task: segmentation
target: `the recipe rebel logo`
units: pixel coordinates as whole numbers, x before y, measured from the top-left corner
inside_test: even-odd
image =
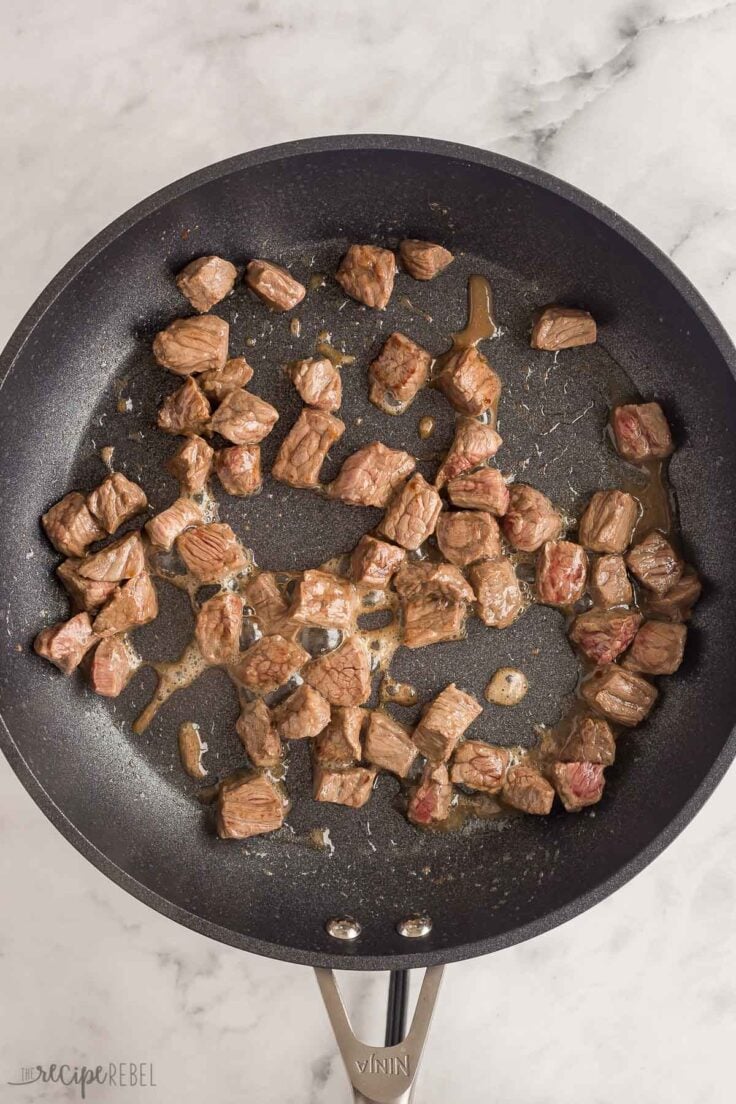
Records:
[[[66,1087],[77,1087],[81,1099],[94,1096],[90,1090],[97,1086],[139,1090],[157,1087],[153,1064],[149,1062],[110,1062],[93,1066],[52,1063],[48,1065],[34,1065],[21,1067],[20,1076],[6,1082],[9,1086],[22,1087],[36,1084],[51,1085],[55,1084]]]

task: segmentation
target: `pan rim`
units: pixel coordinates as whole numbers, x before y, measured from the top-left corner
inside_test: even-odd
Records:
[[[209,182],[271,161],[329,152],[374,151],[427,154],[484,166],[517,178],[558,196],[595,218],[635,248],[684,299],[718,349],[732,376],[736,379],[736,350],[719,320],[697,290],[671,260],[640,231],[608,207],[577,188],[537,168],[496,153],[440,139],[376,134],[353,134],[300,139],[261,148],[228,158],[189,174],[153,193],[110,223],[75,254],[43,290],[21,320],[0,356],[0,391],[24,345],[47,310],[74,278],[120,235],[173,200]],[[594,906],[636,876],[674,840],[705,803],[723,777],[736,752],[736,727],[732,731],[702,782],[668,825],[640,852],[597,885],[556,910],[501,935],[434,950],[418,948],[410,954],[362,955],[357,946],[336,954],[307,951],[237,933],[167,900],[120,868],[84,836],[46,792],[21,753],[4,720],[0,716],[0,745],[17,777],[36,804],[76,850],[125,891],[163,915],[195,931],[227,945],[278,960],[314,967],[361,970],[418,968],[464,960],[515,945],[557,927]]]

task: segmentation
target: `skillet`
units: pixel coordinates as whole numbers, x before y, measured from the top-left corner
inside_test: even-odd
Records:
[[[648,864],[692,818],[720,779],[736,750],[736,593],[732,535],[736,521],[736,354],[719,322],[682,274],[641,234],[594,200],[542,172],[491,153],[428,139],[356,136],[306,140],[249,153],[195,173],[142,202],[95,238],[53,280],[24,318],[0,359],[2,527],[0,597],[4,625],[0,697],[2,747],[27,790],[67,839],[118,884],[167,916],[213,938],[256,953],[316,967],[352,1080],[371,1100],[407,1099],[440,974],[427,973],[413,1033],[402,1044],[406,968],[439,966],[508,946],[562,923],[602,899]],[[669,470],[685,555],[706,580],[681,670],[662,685],[661,701],[645,726],[621,740],[602,803],[590,814],[468,823],[458,832],[419,834],[396,812],[394,782],[382,777],[370,804],[357,812],[310,801],[306,749],[290,753],[291,837],[232,845],[219,843],[178,762],[175,734],[181,720],[198,720],[210,745],[209,769],[218,777],[241,764],[233,726],[238,710],[224,677],[214,670],[175,697],[143,736],[132,736],[131,721],[153,691],[152,672],[144,670],[119,700],[104,702],[28,653],[40,626],[66,614],[53,574],[56,558],[40,533],[38,516],[71,487],[90,488],[104,476],[98,449],[113,445],[115,465],[143,484],[155,509],[168,505],[177,490],[162,464],[175,446],[152,428],[155,408],[172,383],[149,357],[151,335],[185,309],[171,274],[201,253],[220,253],[239,264],[256,255],[289,264],[297,276],[333,272],[348,241],[394,244],[404,235],[443,242],[458,255],[443,277],[425,286],[399,276],[390,308],[381,316],[348,302],[330,278],[304,300],[299,337],[241,290],[215,310],[231,321],[231,354],[244,353],[257,371],[252,388],[279,408],[283,417],[263,452],[266,471],[299,406],[279,365],[310,353],[322,329],[357,359],[344,373],[349,430],[330,459],[334,471],[347,452],[375,438],[414,449],[426,474],[451,438],[452,419],[436,392],[426,392],[403,418],[387,418],[365,402],[365,365],[388,333],[398,328],[438,354],[464,322],[466,278],[477,271],[490,279],[503,335],[485,350],[504,379],[501,418],[504,468],[540,487],[572,515],[592,490],[630,478],[605,441],[609,404],[640,395],[662,401],[679,446]],[[453,678],[479,696],[491,670],[506,664],[524,667],[531,691],[515,711],[486,710],[484,735],[505,743],[532,743],[534,723],[553,723],[578,676],[559,614],[538,606],[503,634],[471,626],[468,641],[399,654],[391,671],[428,698]],[[376,522],[375,512],[341,506],[270,482],[259,499],[222,501],[221,511],[266,568],[304,568],[347,550]],[[331,969],[394,970],[386,1056],[351,1041]],[[533,308],[550,301],[585,306],[600,322],[599,345],[554,356],[529,351],[527,333]],[[135,637],[147,658],[173,658],[191,633],[191,616],[180,594],[161,593],[162,616]],[[341,942],[327,933],[326,921],[347,916],[360,922],[359,938]],[[431,932],[413,940],[400,933],[401,921],[415,914],[431,918]],[[428,413],[438,422],[430,443],[415,437],[416,419]],[[335,852],[308,845],[314,827],[328,828]]]

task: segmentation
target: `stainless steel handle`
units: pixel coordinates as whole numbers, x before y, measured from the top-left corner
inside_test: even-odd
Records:
[[[352,1029],[333,971],[322,969],[315,970],[323,999],[348,1076],[353,1087],[355,1104],[409,1104],[413,1100],[417,1072],[424,1048],[443,973],[444,967],[439,966],[426,969],[410,1030],[404,1040],[396,1045],[387,1047],[372,1047],[357,1039]]]

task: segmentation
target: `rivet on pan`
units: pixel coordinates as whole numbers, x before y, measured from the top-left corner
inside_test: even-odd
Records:
[[[403,937],[415,939],[427,936],[432,931],[432,921],[430,917],[426,915],[415,915],[407,918],[401,921],[397,924],[397,930]]]
[[[328,933],[333,938],[344,941],[352,941],[358,938],[361,932],[361,926],[358,921],[350,917],[339,917],[328,920],[325,926]]]

